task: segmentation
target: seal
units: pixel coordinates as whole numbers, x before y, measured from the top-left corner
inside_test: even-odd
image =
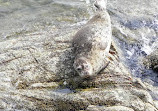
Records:
[[[106,10],[106,5],[107,1],[103,0],[96,0],[94,4],[94,5],[96,8],[96,13],[81,29],[77,32],[73,38],[72,43],[74,50],[75,57],[73,65],[74,69],[76,70],[80,77],[85,78],[93,77],[94,76],[98,74],[102,69],[106,67],[108,63],[106,62],[105,61],[105,60],[108,56],[111,44],[111,38],[112,34],[111,27],[111,20],[109,15],[107,11]]]

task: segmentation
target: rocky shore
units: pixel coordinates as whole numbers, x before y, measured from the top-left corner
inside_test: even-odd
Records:
[[[64,111],[77,110],[98,111],[102,110],[113,111],[158,111],[158,101],[153,100],[149,92],[149,86],[141,82],[141,80],[136,78],[132,77],[128,70],[124,65],[119,59],[119,56],[121,56],[121,52],[115,43],[113,41],[113,45],[111,48],[115,53],[111,54],[107,60],[109,64],[105,70],[91,80],[82,80],[74,71],[72,67],[72,63],[73,59],[71,43],[72,36],[77,30],[68,29],[59,36],[55,34],[55,29],[52,34],[52,32],[35,33],[29,34],[24,37],[10,40],[0,43],[1,48],[0,65],[0,70],[1,76],[5,77],[7,82],[3,83],[4,90],[1,86],[1,93],[0,109],[11,109],[13,108],[19,110],[50,110],[59,111],[64,109]],[[8,93],[7,89],[10,89]]]
[[[111,48],[112,52],[113,51],[105,61],[109,62],[106,68],[102,71],[95,77],[91,79],[83,79],[79,77],[72,67],[74,56],[72,52],[73,50],[71,43],[73,36],[78,30],[81,26],[79,25],[65,26],[61,28],[54,26],[45,31],[40,31],[29,33],[27,33],[20,37],[14,38],[0,42],[0,106],[0,110],[9,111],[13,111],[17,110],[24,111],[158,111],[158,87],[142,81],[140,78],[134,77],[129,69],[122,60],[125,56],[122,49],[121,49],[116,41],[120,36],[120,40],[122,36],[120,33],[121,31],[117,27],[122,23],[120,22],[114,26],[116,16],[115,10],[111,10],[111,5],[114,1],[109,5],[109,12],[112,17],[113,29],[113,40]],[[147,57],[144,61],[145,66],[154,70],[157,71],[157,60],[158,62],[157,50]],[[127,39],[123,39],[124,41],[129,40],[137,42],[138,41],[124,36]],[[132,30],[134,29],[124,29],[123,31]]]

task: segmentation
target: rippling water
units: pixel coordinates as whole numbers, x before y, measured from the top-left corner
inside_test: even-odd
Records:
[[[77,0],[0,0],[0,40],[4,40],[10,38],[20,36],[23,34],[37,31],[41,30],[45,30],[50,27],[56,26],[61,27],[64,25],[68,25],[73,23],[78,22],[86,18],[86,15],[82,14],[85,12],[83,12],[85,8],[85,3]]]
[[[125,56],[124,61],[127,66],[130,70],[134,76],[139,77],[144,81],[150,82],[153,85],[158,85],[158,79],[157,74],[149,70],[144,69],[140,62],[142,58],[148,55],[158,47],[158,4],[158,0],[135,0],[137,1],[131,0],[108,0],[108,11],[110,14],[112,21],[113,37],[117,42],[120,46],[123,51]],[[89,3],[89,0],[30,0],[0,0],[0,41],[4,41],[12,38],[21,37],[27,33],[35,32],[38,31],[42,31],[53,28],[57,28],[62,30],[66,27],[71,27],[71,26],[84,24],[89,18],[89,14],[93,14],[92,8],[91,10],[90,4],[86,4],[86,2]],[[4,89],[9,91],[10,87],[10,80],[1,74],[0,83],[4,84],[0,86],[0,90],[3,91]],[[9,98],[7,94],[1,92],[0,98],[7,99]],[[63,90],[66,92],[68,90]]]
[[[158,2],[154,0],[150,1],[150,2],[146,0],[139,0],[135,1],[129,0],[117,0],[115,1],[110,1],[108,9],[112,19],[113,27],[113,36],[116,38],[114,39],[118,38],[118,42],[123,51],[126,58],[125,59],[125,63],[129,68],[134,76],[142,78],[145,81],[153,81],[149,83],[151,83],[154,85],[158,85],[158,81],[157,74],[150,70],[143,69],[145,68],[139,64],[141,64],[141,59],[146,56],[148,55],[156,49],[158,48],[158,16],[157,12],[158,10],[157,6]]]

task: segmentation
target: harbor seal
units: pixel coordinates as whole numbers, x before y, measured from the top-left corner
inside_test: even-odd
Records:
[[[105,62],[105,58],[108,56],[110,47],[111,45],[111,38],[112,34],[111,27],[111,22],[110,17],[107,11],[106,10],[106,0],[96,0],[94,4],[94,5],[96,8],[96,14],[77,32],[73,38],[72,44],[74,48],[75,59],[74,60],[73,66],[75,70],[76,70],[80,77],[85,78],[93,77],[94,76],[98,74],[107,64],[107,62]]]

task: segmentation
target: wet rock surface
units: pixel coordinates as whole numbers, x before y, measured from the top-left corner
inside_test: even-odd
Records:
[[[0,67],[1,75],[3,74],[7,80],[6,84],[3,84],[5,88],[1,92],[1,109],[5,109],[30,110],[63,110],[67,111],[72,110],[89,110],[93,109],[95,111],[104,109],[110,111],[116,110],[118,108],[131,111],[144,111],[147,109],[155,111],[157,110],[156,108],[157,102],[154,102],[152,98],[148,92],[145,84],[135,78],[131,77],[131,75],[128,70],[124,65],[119,59],[119,54],[122,54],[117,49],[117,45],[113,43],[111,50],[115,51],[115,53],[109,54],[107,60],[110,64],[101,72],[96,77],[86,80],[80,78],[74,71],[72,67],[73,56],[71,44],[71,40],[74,34],[77,30],[74,29],[72,30],[67,29],[62,36],[54,35],[51,31],[46,33],[35,33],[27,35],[22,38],[14,39],[3,42],[0,43],[1,47],[1,63]],[[10,89],[8,92],[7,88]],[[66,88],[64,92],[64,88]],[[90,105],[94,105],[93,107]]]
[[[94,105],[90,106],[87,108],[87,111],[135,111],[132,109],[127,107],[121,106],[105,107],[103,106],[92,106]]]

